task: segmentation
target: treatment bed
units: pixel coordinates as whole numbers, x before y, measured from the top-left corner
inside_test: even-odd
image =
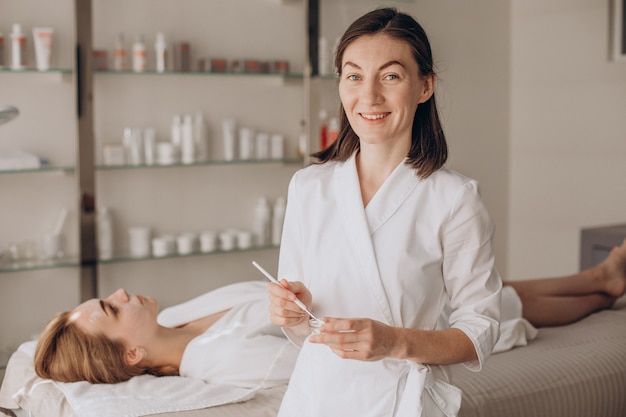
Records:
[[[460,417],[626,417],[626,296],[617,302],[613,309],[599,312],[571,325],[540,329],[537,337],[526,346],[493,355],[480,373],[474,373],[459,365],[455,366],[453,383],[464,391]],[[30,416],[37,417],[78,417],[59,390],[51,383],[44,383],[32,373],[32,365],[27,370],[28,357],[18,350],[11,358],[0,393],[0,415]],[[276,415],[285,387],[259,390],[251,400],[203,408],[173,411],[148,415],[154,417],[272,417]]]

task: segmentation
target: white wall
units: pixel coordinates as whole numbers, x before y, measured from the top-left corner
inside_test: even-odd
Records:
[[[616,63],[608,61],[609,39],[609,0],[521,0],[512,2],[512,67],[510,208],[508,256],[508,276],[517,279],[528,277],[571,273],[578,269],[579,251],[579,233],[581,228],[626,222],[626,63]]]

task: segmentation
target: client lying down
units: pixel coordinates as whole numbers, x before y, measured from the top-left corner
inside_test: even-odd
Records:
[[[248,388],[277,386],[288,382],[298,351],[269,320],[267,285],[277,285],[254,281],[229,285],[158,313],[158,303],[152,298],[129,294],[121,289],[102,300],[92,299],[67,312],[59,313],[47,325],[38,342],[35,354],[35,370],[40,377],[63,382],[84,381],[95,383],[117,383],[141,374],[178,375],[201,379],[212,383],[233,385]],[[626,239],[621,246],[615,248],[601,264],[571,276],[507,282],[503,294],[503,329],[509,327],[512,331],[503,331],[496,352],[523,344],[536,333],[535,327],[563,325],[571,323],[599,310],[610,308],[626,291]],[[522,321],[526,326],[509,326]]]
[[[153,298],[129,294],[121,288],[105,299],[90,299],[72,310],[60,313],[49,322],[39,339],[35,353],[35,370],[39,376],[63,382],[87,381],[93,383],[115,383],[128,380],[134,376],[147,373],[159,376],[178,375],[200,379],[213,384],[233,385],[244,388],[265,388],[285,384],[289,379],[298,351],[269,320],[266,286],[265,282],[243,282],[222,287],[186,302],[166,309],[158,315],[158,304]]]

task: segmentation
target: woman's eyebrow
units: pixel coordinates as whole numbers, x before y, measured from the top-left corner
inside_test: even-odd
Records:
[[[398,65],[404,68],[405,66],[403,63],[397,60],[392,60],[385,63],[379,67],[379,70],[382,70],[386,68],[394,65]],[[346,61],[343,66],[348,66],[348,65],[360,70],[361,69],[363,69],[358,65],[350,61]]]
[[[379,69],[382,70],[389,67],[394,65],[398,65],[404,68],[405,67],[403,63],[399,61],[395,60],[392,60],[382,65]]]
[[[105,314],[106,315],[108,316],[108,312],[107,311],[106,306],[103,300],[99,300],[99,303],[101,308]]]

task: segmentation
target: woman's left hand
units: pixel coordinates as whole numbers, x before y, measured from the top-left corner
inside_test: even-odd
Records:
[[[313,335],[309,339],[311,343],[317,343],[324,344],[330,347],[334,353],[343,358],[370,361],[378,360],[387,357],[397,357],[400,343],[400,329],[392,327],[375,320],[364,318],[345,319],[333,318],[323,318],[324,324],[321,329],[321,333]]]

